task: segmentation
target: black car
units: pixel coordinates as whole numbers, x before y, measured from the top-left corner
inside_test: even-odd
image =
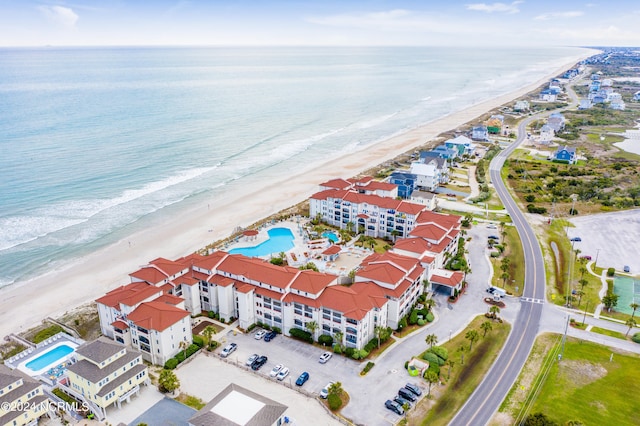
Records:
[[[277,335],[278,334],[274,331],[271,331],[264,336],[264,341],[268,342],[274,339]]]
[[[398,395],[405,399],[407,399],[412,402],[415,402],[417,398],[416,397],[411,391],[406,388],[400,388],[398,392]]]
[[[269,359],[265,356],[260,356],[253,362],[251,366],[252,370],[256,371],[260,369],[268,360]]]
[[[390,410],[400,415],[404,414],[404,409],[397,402],[389,400],[388,399],[385,403],[385,407]]]
[[[396,396],[393,400],[394,401],[404,408],[405,404],[407,404],[410,408],[412,404],[410,401],[400,396]]]
[[[581,242],[581,237],[574,237],[569,240],[572,242]]]
[[[421,396],[422,394],[422,392],[420,388],[414,384],[412,383],[407,383],[405,386],[405,388],[412,392],[413,394],[417,396]]]

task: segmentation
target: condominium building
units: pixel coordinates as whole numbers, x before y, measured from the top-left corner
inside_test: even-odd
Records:
[[[53,414],[49,413],[51,405],[49,398],[44,394],[43,387],[41,383],[18,370],[12,370],[4,365],[0,365],[0,425],[22,426],[23,425],[37,425],[39,418],[48,413],[52,416]]]

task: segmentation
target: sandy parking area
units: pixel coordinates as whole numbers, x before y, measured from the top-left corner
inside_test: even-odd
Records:
[[[572,218],[571,222],[576,226],[568,228],[569,237],[580,237],[583,241],[574,243],[574,248],[581,250],[581,255],[591,255],[593,260],[597,260],[597,265],[604,268],[613,267],[622,272],[624,265],[630,266],[631,273],[635,275],[640,274],[640,233],[640,208],[635,210],[607,213]]]
[[[289,407],[285,415],[294,420],[294,424],[307,425],[341,425],[317,401],[287,387],[281,383],[274,382],[252,373],[223,362],[215,356],[206,356],[201,354],[188,364],[175,371],[181,383],[180,391],[199,397],[206,403],[231,383],[237,384],[272,399]]]

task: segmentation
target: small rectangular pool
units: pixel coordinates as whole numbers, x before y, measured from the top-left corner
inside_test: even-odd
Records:
[[[56,363],[66,356],[75,351],[73,347],[63,344],[54,348],[32,360],[25,364],[25,366],[34,372],[37,372],[51,365]]]

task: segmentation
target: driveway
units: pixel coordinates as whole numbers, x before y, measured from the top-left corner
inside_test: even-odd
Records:
[[[165,397],[130,423],[131,426],[138,426],[141,422],[149,425],[166,426],[188,426],[188,421],[196,412],[196,410],[172,399]]]

